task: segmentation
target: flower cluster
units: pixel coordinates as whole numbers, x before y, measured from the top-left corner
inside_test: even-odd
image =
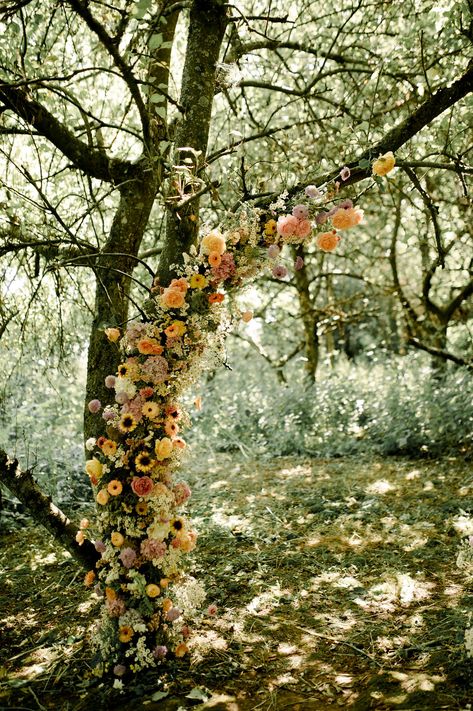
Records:
[[[98,511],[96,549],[101,555],[95,570],[87,572],[85,584],[94,587],[104,601],[99,642],[102,672],[112,670],[116,678],[162,663],[171,654],[179,658],[187,654],[190,630],[184,619],[200,607],[206,594],[193,579],[183,574],[184,559],[196,546],[196,533],[187,517],[180,510],[192,494],[186,481],[173,479],[186,446],[180,432],[189,424],[189,417],[179,403],[180,394],[197,380],[203,369],[218,362],[232,317],[250,321],[252,312],[229,311],[229,292],[269,268],[277,278],[284,278],[289,270],[279,261],[283,246],[314,241],[321,250],[332,251],[340,240],[339,232],[360,224],[364,213],[349,200],[337,201],[338,189],[321,191],[311,185],[288,212],[284,193],[267,214],[254,209],[240,212],[233,226],[225,231],[209,230],[202,238],[198,249],[193,249],[168,285],[153,283],[146,321],[131,320],[123,330],[112,326],[104,331],[106,339],[120,349],[121,361],[116,373],[109,374],[104,381],[112,396],[105,406],[97,399],[90,400],[89,411],[105,421],[106,435],[87,440],[90,456],[85,466],[95,493]],[[78,542],[83,542],[88,521],[78,533]],[[331,231],[320,231],[319,227],[331,221]],[[214,605],[209,606],[208,615],[217,613]],[[329,202],[336,203],[329,209],[321,208]],[[341,179],[350,177],[347,167]],[[302,269],[301,258],[294,266]]]

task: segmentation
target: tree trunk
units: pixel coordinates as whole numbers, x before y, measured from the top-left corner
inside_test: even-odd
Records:
[[[93,569],[100,556],[96,551],[91,541],[86,540],[80,545],[76,542],[75,537],[78,529],[60,509],[54,505],[50,497],[46,496],[38,486],[30,471],[22,471],[17,460],[11,460],[5,452],[0,449],[0,478],[2,483],[24,504],[35,521],[40,524],[52,534],[55,540],[59,543],[87,570]]]
[[[305,265],[300,269],[295,271],[295,281],[299,300],[300,314],[302,319],[305,337],[305,354],[307,359],[306,368],[308,378],[313,383],[315,383],[319,357],[319,339],[317,331],[317,321],[315,316],[315,312],[310,293],[310,283]],[[304,255],[300,248],[293,247],[292,250],[294,258]]]

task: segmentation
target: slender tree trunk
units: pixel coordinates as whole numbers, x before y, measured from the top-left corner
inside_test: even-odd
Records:
[[[306,368],[308,378],[313,384],[315,381],[319,358],[319,337],[317,331],[317,322],[314,307],[310,293],[310,283],[305,265],[300,269],[295,271],[295,281],[297,289],[301,317],[303,324],[305,339],[305,354],[307,359]],[[294,247],[292,250],[294,258],[300,256],[300,249]]]

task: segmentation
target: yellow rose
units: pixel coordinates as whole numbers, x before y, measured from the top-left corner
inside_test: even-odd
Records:
[[[104,332],[106,336],[110,342],[116,342],[120,337],[120,330],[117,328],[106,328]]]
[[[155,443],[155,451],[157,459],[161,461],[167,458],[171,455],[173,448],[173,444],[171,438],[165,437]]]
[[[106,489],[101,489],[97,494],[96,498],[96,502],[101,505],[105,505],[107,504],[109,499],[109,495]]]
[[[158,597],[160,594],[160,589],[157,585],[153,584],[148,584],[145,589],[148,596],[148,597],[153,598]]]
[[[117,547],[121,547],[124,543],[125,540],[123,535],[121,533],[114,531],[111,535],[111,544]]]
[[[390,151],[381,156],[376,160],[374,162],[372,166],[372,171],[373,175],[376,175],[381,177],[386,175],[394,169],[395,165],[395,158],[393,152]]]
[[[95,458],[90,459],[86,462],[85,469],[87,474],[91,477],[100,478],[102,474],[103,467],[100,461]]]

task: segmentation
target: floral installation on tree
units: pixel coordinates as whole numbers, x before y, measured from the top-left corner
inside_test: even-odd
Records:
[[[198,380],[204,370],[223,360],[225,336],[234,320],[251,321],[251,311],[242,312],[228,296],[268,268],[276,279],[283,279],[290,273],[282,259],[284,245],[314,244],[327,253],[338,247],[342,232],[363,223],[363,211],[349,199],[339,199],[339,185],[350,177],[350,168],[344,167],[338,180],[319,188],[311,185],[288,206],[287,191],[264,212],[254,207],[242,209],[225,231],[211,230],[203,235],[198,250],[193,248],[167,287],[155,281],[145,307],[147,320],[131,320],[123,330],[114,326],[104,330],[109,346],[119,348],[123,359],[116,373],[107,375],[105,384],[114,394],[114,403],[104,405],[95,398],[88,403],[89,411],[105,420],[107,435],[89,439],[85,445],[90,454],[85,467],[94,490],[97,505],[95,549],[101,554],[95,569],[86,574],[85,581],[104,600],[97,638],[99,659],[95,674],[113,672],[115,688],[122,689],[124,676],[164,663],[167,657],[184,657],[189,651],[190,628],[185,620],[195,618],[204,603],[205,591],[195,579],[184,573],[185,557],[195,548],[197,535],[188,517],[180,511],[192,494],[187,482],[176,478],[186,444],[180,433],[190,424],[190,417],[180,404],[180,396]],[[373,175],[386,175],[395,166],[392,152],[373,162]],[[85,518],[76,537],[80,544],[89,533],[89,522]],[[297,270],[305,265],[299,256],[292,265]],[[216,606],[210,604],[205,614],[216,615]]]

